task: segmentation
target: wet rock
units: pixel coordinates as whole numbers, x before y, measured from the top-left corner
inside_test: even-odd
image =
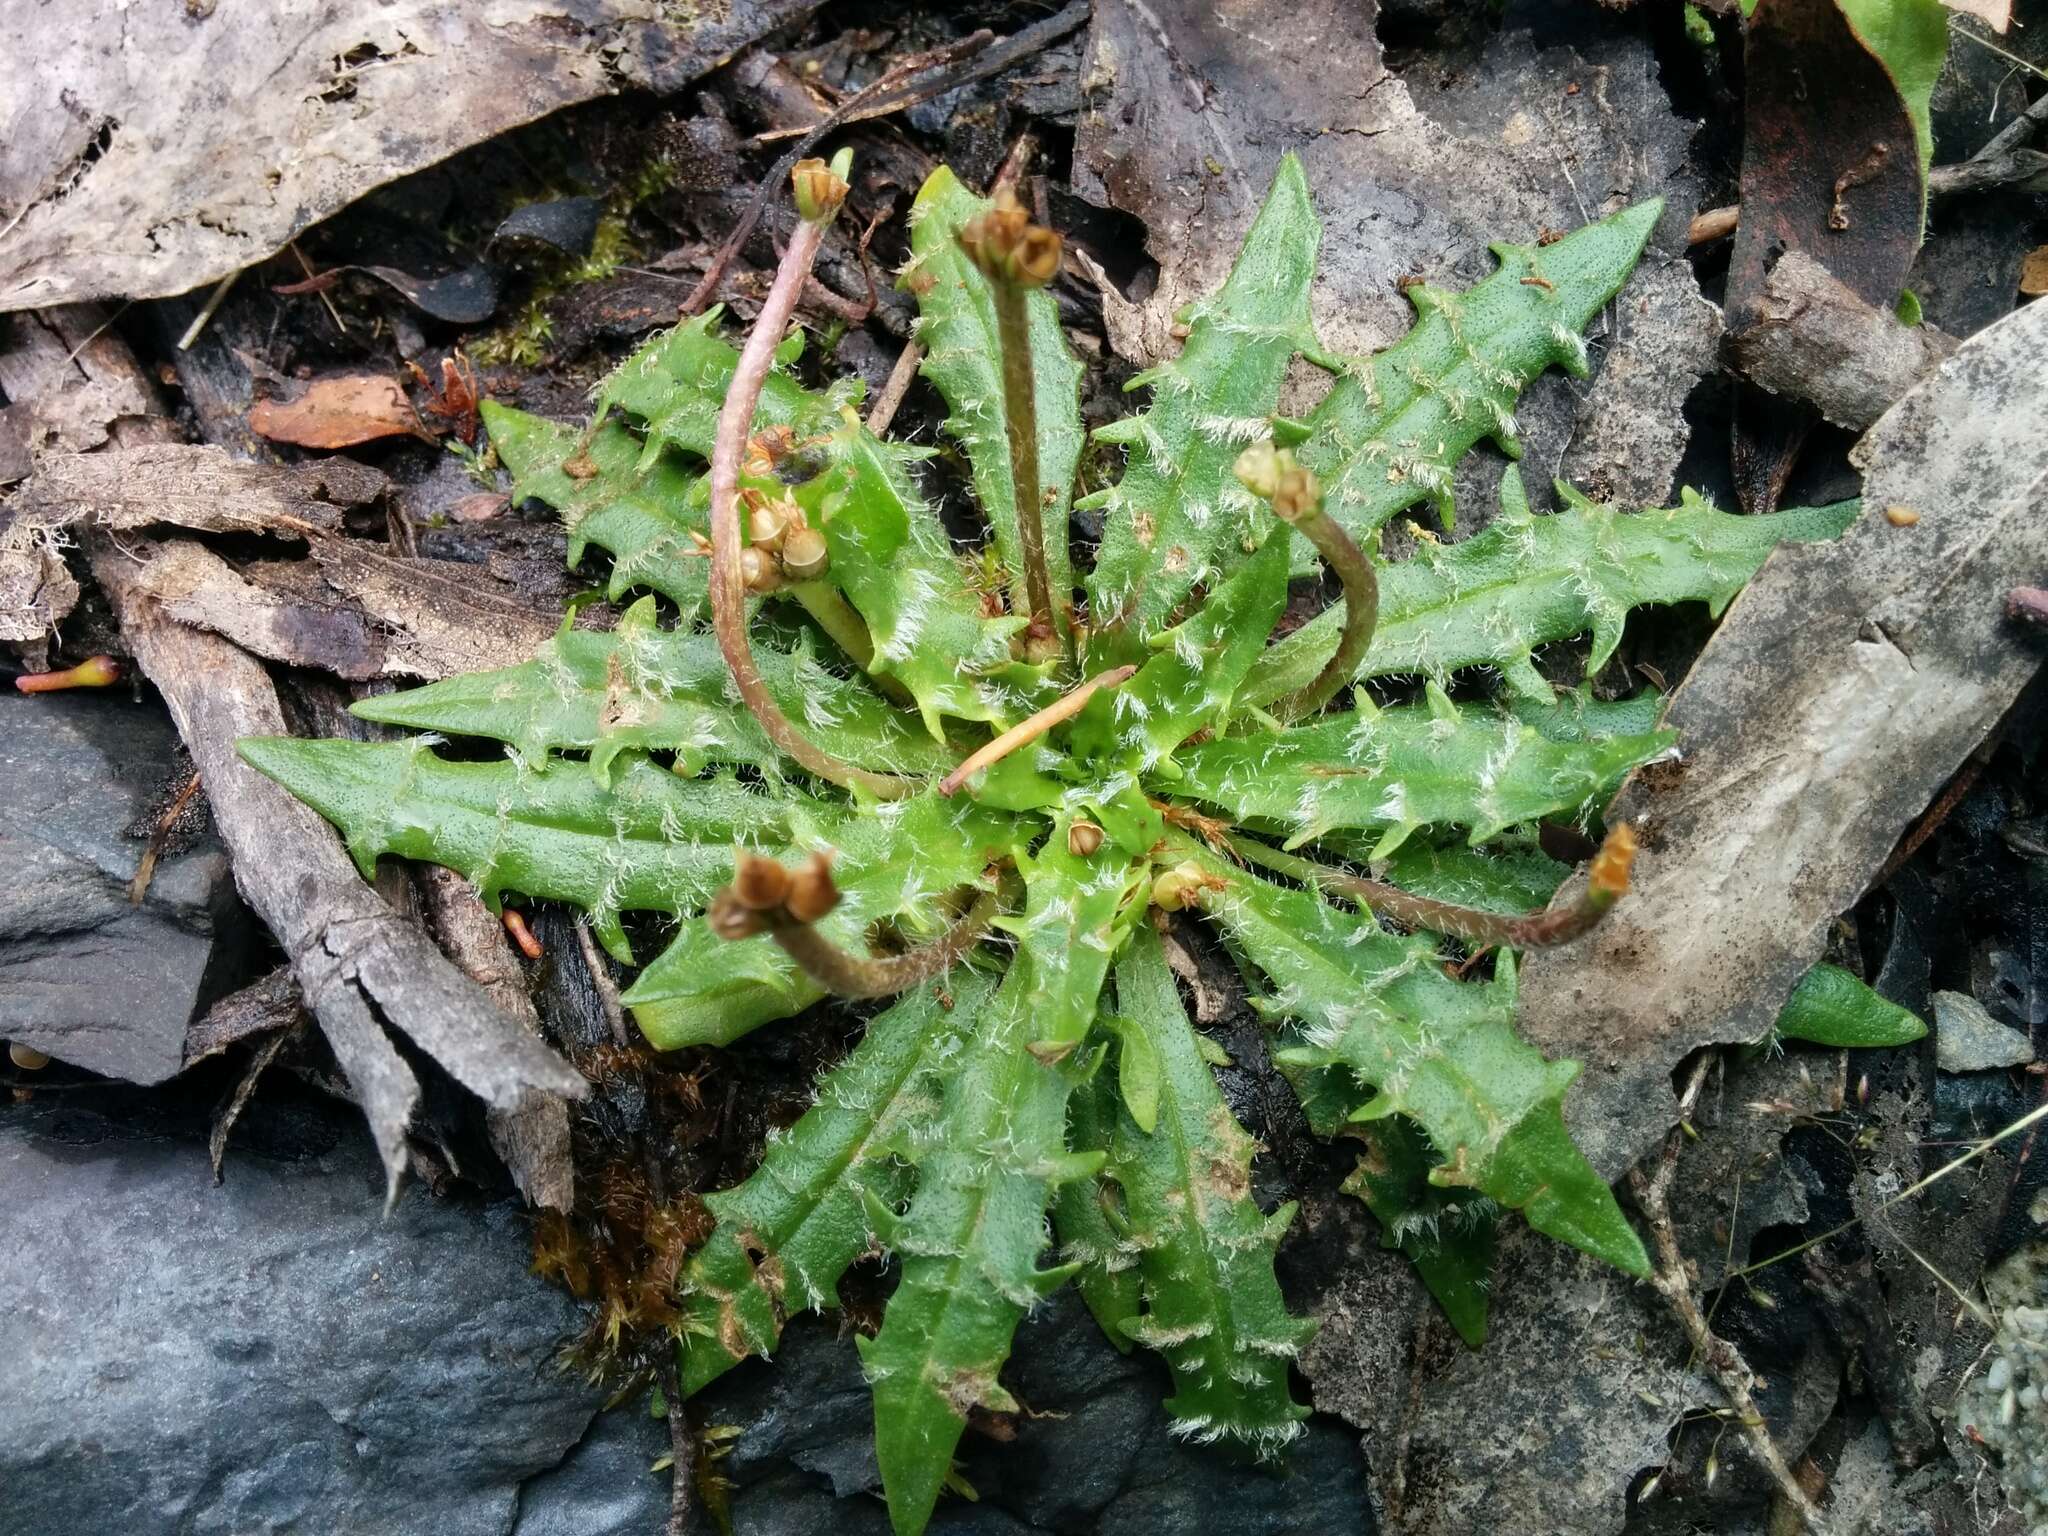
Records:
[[[1013,1536],[1026,1532],[1084,1530],[1109,1535],[1224,1529],[1240,1536],[1312,1530],[1332,1536],[1366,1536],[1375,1529],[1367,1505],[1364,1461],[1355,1436],[1330,1418],[1315,1417],[1278,1466],[1265,1468],[1220,1446],[1196,1446],[1173,1437],[1163,1405],[1172,1388],[1164,1366],[1141,1353],[1126,1357],[1112,1349],[1073,1291],[1062,1291],[1033,1313],[1021,1330],[1004,1380],[1028,1410],[1005,1443],[971,1431],[960,1447],[961,1469],[979,1502],[945,1499],[929,1529],[945,1536]],[[872,1445],[872,1406],[851,1341],[838,1338],[833,1323],[808,1317],[793,1321],[772,1364],[755,1363],[734,1372],[692,1405],[695,1423],[744,1425],[720,1469],[735,1483],[731,1509],[736,1536],[790,1536],[830,1529],[840,1536],[885,1536],[889,1530]]]
[[[0,1536],[55,1532],[218,1533],[431,1531],[456,1536],[495,1536],[512,1528],[522,1481],[562,1461],[595,1411],[600,1393],[552,1364],[557,1342],[577,1326],[575,1303],[530,1274],[524,1221],[512,1207],[435,1199],[413,1185],[385,1217],[382,1173],[369,1143],[339,1110],[298,1108],[282,1131],[276,1105],[253,1105],[223,1187],[210,1177],[202,1124],[153,1124],[151,1102],[124,1093],[108,1119],[76,1097],[54,1097],[0,1113],[0,1293],[9,1297],[10,1363],[0,1382]]]
[[[1940,990],[1931,996],[1936,1020],[1937,1065],[1944,1072],[1976,1072],[2025,1065],[2035,1058],[2027,1035],[1995,1020],[1971,995]]]
[[[23,1041],[65,1062],[138,1083],[157,1083],[181,1069],[188,1021],[234,982],[249,928],[234,891],[226,853],[212,835],[160,860],[142,906],[130,906],[127,890],[144,846],[125,834],[131,823],[150,816],[179,767],[175,731],[160,710],[106,693],[23,696],[10,691],[0,695],[0,868],[8,872],[0,887],[0,1037]]]

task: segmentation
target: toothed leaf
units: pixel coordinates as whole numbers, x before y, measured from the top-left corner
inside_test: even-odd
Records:
[[[1626,281],[1663,209],[1661,198],[1639,203],[1543,247],[1496,244],[1497,271],[1463,294],[1418,285],[1407,289],[1418,319],[1400,341],[1374,357],[1347,366],[1309,421],[1299,457],[1323,482],[1326,509],[1362,542],[1394,514],[1426,498],[1435,502],[1446,528],[1450,522],[1453,466],[1481,437],[1491,437],[1508,453],[1519,454],[1513,411],[1522,388],[1553,364],[1579,375],[1586,373],[1586,349],[1579,333]]]
[[[1380,570],[1380,621],[1358,677],[1417,674],[1440,679],[1463,667],[1498,667],[1512,691],[1545,702],[1553,692],[1529,660],[1536,647],[1590,633],[1595,638],[1587,675],[1604,666],[1619,641],[1627,612],[1644,605],[1704,601],[1718,614],[1780,543],[1830,540],[1854,522],[1861,504],[1850,502],[1754,517],[1726,514],[1688,491],[1678,508],[1625,513],[1570,495],[1564,508],[1552,515],[1500,520],[1475,537],[1451,546],[1421,545],[1413,559]],[[1246,704],[1267,704],[1312,680],[1335,649],[1342,617],[1331,610],[1265,652],[1241,693]]]
[[[1035,1036],[1021,962],[1014,967],[946,1080],[944,1114],[919,1164],[916,1192],[890,1241],[903,1267],[878,1335],[858,1342],[874,1398],[877,1457],[893,1526],[903,1536],[923,1530],[944,1484],[969,1412],[974,1406],[1010,1406],[997,1378],[1026,1309],[1070,1272],[1040,1270],[1039,1259],[1047,1243],[1045,1211],[1060,1173],[1085,1173],[1067,1160],[1064,1138],[1069,1079],[1024,1049]]]
[[[1204,742],[1181,752],[1179,792],[1219,807],[1234,821],[1255,822],[1287,831],[1291,847],[1338,829],[1376,829],[1384,833],[1371,856],[1383,858],[1423,826],[1465,828],[1476,845],[1515,824],[1572,809],[1632,768],[1663,753],[1676,738],[1672,732],[1620,737],[1584,744],[1553,744],[1531,727],[1488,708],[1458,708],[1436,692],[1429,706],[1401,706],[1322,717],[1315,723]]]
[[[362,718],[405,727],[487,737],[506,742],[530,761],[567,750],[590,751],[593,768],[602,778],[621,751],[672,751],[686,774],[718,762],[778,772],[793,771],[731,691],[730,674],[713,635],[656,628],[651,599],[628,609],[614,632],[563,630],[526,663],[361,700],[351,711]],[[756,640],[755,660],[772,697],[811,738],[838,759],[870,770],[936,776],[950,767],[955,757],[859,678],[840,677],[822,663],[805,640],[786,650]]]
[[[1148,1134],[1127,1111],[1120,1116],[1110,1155],[1109,1174],[1120,1184],[1143,1280],[1144,1313],[1122,1325],[1132,1338],[1165,1355],[1178,1389],[1168,1405],[1180,1433],[1201,1440],[1228,1438],[1269,1455],[1297,1436],[1308,1409],[1294,1402],[1289,1389],[1290,1362],[1313,1333],[1313,1324],[1288,1314],[1273,1269],[1274,1250],[1294,1207],[1266,1215],[1252,1199],[1250,1173],[1254,1144],[1229,1113],[1184,1013],[1157,933],[1141,924],[1116,969],[1116,991],[1126,1039],[1144,1039],[1158,1062],[1158,1120]]]
[[[991,989],[987,979],[965,973],[952,985],[950,1010],[932,986],[916,990],[872,1020],[851,1054],[821,1080],[813,1106],[787,1131],[771,1136],[760,1166],[743,1184],[705,1198],[718,1227],[692,1257],[681,1280],[681,1385],[685,1396],[694,1393],[749,1355],[772,1353],[787,1311],[834,1309],[839,1278],[871,1244],[869,1200],[893,1206],[907,1190],[908,1168],[901,1157],[938,1115],[938,1079],[977,1020]]]
[[[1121,642],[1135,660],[1135,641],[1168,624],[1198,585],[1214,585],[1264,538],[1272,517],[1235,479],[1231,468],[1244,447],[1267,436],[1288,364],[1309,336],[1309,294],[1321,235],[1300,161],[1285,156],[1228,279],[1218,293],[1192,306],[1181,353],[1133,381],[1152,385],[1152,404],[1142,415],[1097,431],[1098,440],[1123,445],[1127,461],[1117,485],[1080,503],[1104,511],[1103,539],[1089,586],[1091,612],[1098,627],[1125,631]]]
[[[1365,1202],[1381,1225],[1385,1246],[1403,1251],[1468,1347],[1480,1350],[1486,1338],[1490,1274],[1498,1237],[1497,1209],[1492,1201],[1469,1190],[1440,1188],[1429,1181],[1437,1160],[1418,1128],[1399,1117],[1356,1128],[1367,1149],[1341,1188]]]
[[[1061,1260],[1077,1266],[1075,1285],[1107,1338],[1121,1352],[1128,1353],[1134,1345],[1125,1325],[1141,1315],[1141,1281],[1135,1249],[1130,1245],[1120,1190],[1100,1173],[1061,1185],[1052,1209]],[[1074,1151],[1108,1156],[1117,1123],[1117,1082],[1106,1065],[1074,1090],[1069,1100],[1067,1146]]]
[[[1647,1274],[1647,1255],[1607,1188],[1569,1140],[1561,1116],[1562,1097],[1580,1068],[1574,1062],[1548,1062],[1513,1034],[1514,970],[1511,953],[1500,954],[1492,983],[1461,983],[1446,976],[1427,937],[1396,938],[1302,890],[1281,888],[1188,847],[1228,884],[1204,905],[1274,988],[1261,1007],[1297,1024],[1300,1040],[1275,1054],[1284,1071],[1318,1079],[1303,1101],[1325,1135],[1336,1129],[1331,1110],[1348,1097],[1354,1120],[1404,1114],[1425,1131],[1442,1160],[1431,1180],[1444,1187],[1472,1189],[1525,1214],[1532,1226],[1631,1273]]]

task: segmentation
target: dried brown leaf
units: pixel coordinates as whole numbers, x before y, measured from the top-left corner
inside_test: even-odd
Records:
[[[252,430],[269,440],[317,449],[339,449],[392,436],[428,434],[401,387],[387,375],[336,375],[314,381],[303,393],[288,401],[259,400],[251,407],[248,420]]]

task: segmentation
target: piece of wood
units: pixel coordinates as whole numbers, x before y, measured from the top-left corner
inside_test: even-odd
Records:
[[[1574,1136],[1601,1174],[1615,1178],[1654,1145],[1673,1121],[1671,1073],[1684,1055],[1705,1045],[1762,1039],[1797,979],[1820,957],[1829,925],[1859,899],[1903,833],[1998,721],[2047,655],[2038,636],[2005,618],[2004,594],[2048,569],[2048,375],[2048,306],[2031,305],[1978,333],[1880,420],[1852,454],[1866,474],[1864,516],[1834,543],[1781,548],[1735,603],[1668,707],[1684,756],[1633,781],[1608,814],[1636,822],[1644,847],[1633,892],[1587,940],[1530,956],[1522,972],[1522,1033],[1546,1053],[1586,1063],[1566,1111]],[[1893,507],[1919,513],[1914,521],[1885,515]]]

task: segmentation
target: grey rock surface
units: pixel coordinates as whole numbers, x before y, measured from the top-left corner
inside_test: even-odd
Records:
[[[2029,1036],[1994,1019],[1972,995],[1951,991],[1937,991],[1931,999],[1936,1021],[1936,1063],[1943,1072],[1985,1071],[2024,1065],[2035,1059]]]
[[[233,973],[249,928],[235,895],[225,851],[212,835],[159,863],[142,906],[130,906],[126,888],[144,849],[124,829],[149,810],[177,765],[175,732],[162,711],[109,692],[25,696],[0,692],[0,925],[0,1038],[20,1040],[68,1063],[139,1083],[157,1083],[181,1069],[187,1025],[197,1010],[239,978]]]
[[[413,1185],[385,1218],[382,1172],[362,1130],[332,1110],[301,1110],[296,1125],[243,1131],[224,1186],[213,1185],[200,1126],[151,1127],[152,1102],[125,1095],[112,1120],[73,1096],[51,1096],[0,1113],[0,1293],[9,1300],[8,1345],[0,1392],[0,1536],[98,1532],[177,1536],[431,1532],[438,1536],[496,1536],[512,1530],[522,1481],[563,1461],[595,1411],[599,1392],[554,1366],[555,1345],[578,1325],[576,1304],[529,1273],[524,1219],[510,1206],[437,1199]]]

